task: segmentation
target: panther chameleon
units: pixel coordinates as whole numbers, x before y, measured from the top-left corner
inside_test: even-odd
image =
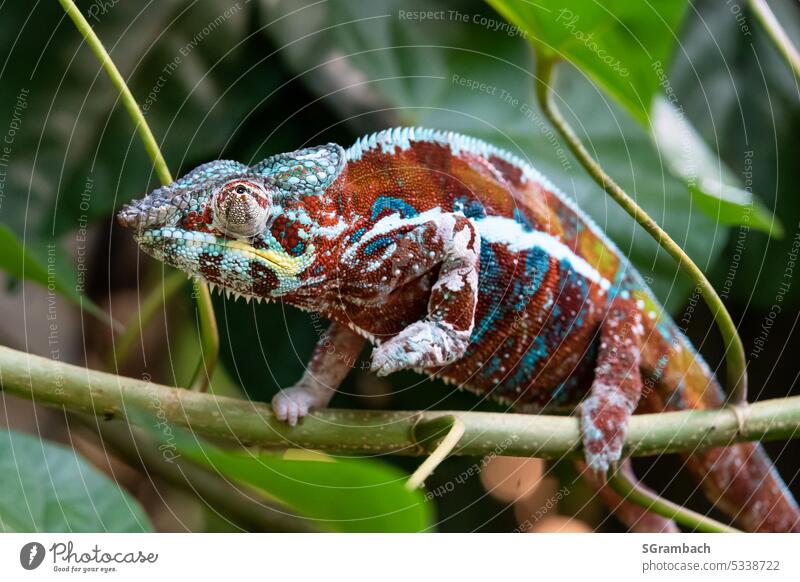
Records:
[[[122,208],[118,221],[133,230],[142,251],[236,297],[277,300],[318,314],[332,321],[297,385],[280,391],[272,401],[276,417],[293,425],[312,409],[326,406],[367,341],[374,346],[370,366],[379,376],[410,368],[504,403],[517,413],[559,410],[580,415],[586,466],[600,476],[620,457],[628,419],[633,412],[721,407],[723,394],[714,375],[654,297],[628,260],[585,213],[523,159],[475,138],[433,129],[397,128],[365,136],[347,150],[334,143],[276,155],[251,166],[225,159],[201,165],[176,181]],[[698,477],[709,498],[750,531],[800,531],[800,510],[759,444],[747,443],[695,451],[687,457],[687,465]]]

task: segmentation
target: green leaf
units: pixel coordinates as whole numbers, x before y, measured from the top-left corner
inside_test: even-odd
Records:
[[[323,457],[317,454],[300,451],[307,459],[287,459],[276,455],[263,453],[258,455],[224,451],[205,444],[193,448],[183,445],[178,448],[186,456],[225,475],[258,488],[305,516],[317,521],[323,528],[341,532],[416,532],[428,530],[432,524],[432,508],[420,490],[408,491],[404,485],[408,476],[387,463],[369,459]]]
[[[147,412],[129,410],[128,419],[146,431],[154,438],[165,443],[187,458],[227,477],[255,487],[302,515],[318,522],[322,529],[343,532],[415,532],[428,530],[432,525],[432,508],[420,490],[410,491],[405,488],[406,474],[389,464],[378,460],[342,457],[335,458],[313,451],[290,449],[284,456],[268,453],[255,454],[249,451],[223,450],[204,441],[186,430],[176,426],[170,426],[168,431],[154,429],[161,424]]]
[[[796,193],[796,186],[800,181],[800,164],[794,163],[800,156],[800,109],[798,105],[797,81],[765,31],[751,18],[732,18],[730,6],[724,2],[696,3],[697,17],[688,18],[681,40],[684,50],[678,51],[670,73],[670,81],[688,118],[707,143],[711,144],[736,174],[751,180],[754,194],[786,226],[787,236],[777,241],[741,228],[716,267],[716,282],[731,294],[725,298],[733,304],[769,311],[780,295],[784,312],[800,306],[800,285],[786,286],[786,266],[796,251],[797,224],[800,219],[800,198]],[[800,42],[800,9],[797,3],[770,2],[770,6],[793,41]],[[750,316],[758,321],[763,313],[755,312]]]
[[[55,244],[48,245],[47,249],[38,249],[43,252],[33,252],[29,245],[23,245],[6,225],[0,224],[0,269],[15,278],[32,281],[65,297],[82,307],[88,312],[106,323],[111,322],[108,316],[104,311],[85,296],[77,291],[77,284],[73,273],[62,266],[62,262],[58,260],[58,252]],[[44,260],[39,256],[47,256]]]
[[[0,531],[9,532],[142,532],[153,531],[148,518],[139,504],[117,484],[87,462],[74,450],[39,438],[14,431],[2,430],[0,434],[0,473],[3,477],[0,489]]]
[[[13,232],[5,225],[0,224],[0,248],[4,249],[0,256],[0,268],[15,278],[31,280],[47,287],[49,282],[47,269],[37,258],[33,257],[17,239]],[[66,285],[59,281],[53,281],[55,287],[62,293],[66,295],[69,291]]]
[[[642,124],[646,126],[651,102],[660,89],[659,71],[667,68],[687,4],[686,0],[661,0],[657,2],[632,2],[628,0],[577,0],[567,3],[555,0],[539,0],[535,2],[520,2],[516,0],[488,0],[489,4],[512,23],[521,29],[542,57],[565,59],[577,67],[618,101]]]
[[[626,107],[643,126],[648,127],[671,172],[684,181],[698,207],[721,224],[748,226],[780,238],[783,233],[782,227],[749,191],[742,190],[737,180],[705,144],[683,114],[659,94],[661,85],[668,82],[665,73],[675,40],[673,36],[685,9],[685,2],[659,2],[656,9],[644,3],[618,2],[572,2],[565,8],[550,2],[532,4],[498,0],[489,0],[498,11],[528,34],[528,39],[542,58],[566,58]],[[624,59],[612,59],[609,55],[624,55]]]
[[[665,99],[656,97],[651,113],[653,138],[672,173],[685,180],[696,203],[709,216],[723,224],[734,225],[744,225],[768,233],[777,238],[783,238],[783,228],[779,221],[750,191],[741,188],[739,182],[718,156],[712,153],[686,118],[682,110],[677,109]]]

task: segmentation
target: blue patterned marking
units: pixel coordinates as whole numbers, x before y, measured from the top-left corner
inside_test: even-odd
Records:
[[[526,231],[534,231],[535,229],[532,223],[528,219],[520,210],[519,208],[515,208],[513,217],[515,221],[523,226]]]
[[[466,197],[460,197],[454,200],[453,207],[453,212],[461,212],[465,217],[477,219],[486,217],[486,212],[482,203],[478,200],[471,200]]]
[[[351,242],[355,243],[358,242],[367,231],[367,227],[361,227],[354,232],[351,237]]]
[[[530,291],[531,295],[539,290],[543,279],[549,269],[549,255],[543,248],[536,247],[527,253],[525,266],[526,268],[526,274],[530,274],[531,278]]]
[[[539,247],[535,247],[526,251],[524,267],[524,271],[516,274],[514,278],[513,295],[513,307],[519,314],[526,310],[529,303],[539,289],[545,275],[549,268],[549,255],[545,250]]]
[[[492,298],[498,298],[501,293],[496,289],[497,283],[500,278],[499,267],[494,253],[489,244],[481,244],[480,255],[479,291],[482,296]],[[489,331],[495,329],[497,319],[502,316],[500,303],[493,301],[480,321],[476,321],[470,340],[474,344],[480,341],[483,336]]]
[[[405,201],[395,197],[381,196],[376,199],[372,207],[372,220],[375,220],[383,211],[390,210],[399,213],[403,219],[416,216],[418,213],[416,209]]]
[[[541,360],[548,357],[548,351],[547,344],[543,335],[539,335],[534,338],[525,354],[520,358],[515,371],[512,375],[504,380],[503,385],[504,392],[516,392],[518,387],[520,392],[527,387],[533,377],[533,371]]]
[[[589,294],[588,281],[577,273],[567,259],[562,259],[559,264],[560,280],[559,297],[563,294],[569,294],[573,299],[580,302],[580,308],[569,324],[566,334],[572,333],[573,327],[581,328],[584,324],[584,318],[587,314],[590,305],[588,299]],[[577,295],[571,296],[573,289]]]
[[[394,243],[393,237],[387,236],[383,236],[385,237],[380,237],[370,242],[364,246],[363,250],[364,254],[369,255],[374,253],[379,250],[387,247]]]

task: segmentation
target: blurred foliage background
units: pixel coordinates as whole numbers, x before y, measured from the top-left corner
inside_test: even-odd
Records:
[[[709,313],[663,251],[590,180],[539,113],[533,89],[535,63],[528,36],[482,2],[402,0],[334,0],[314,3],[267,0],[214,0],[138,3],[94,0],[78,3],[136,95],[175,176],[211,159],[230,158],[250,163],[274,153],[331,141],[347,146],[362,134],[397,125],[418,125],[450,129],[482,138],[522,155],[585,208],[631,258],[713,366],[721,364],[720,344]],[[669,145],[676,123],[642,120],[577,68],[562,67],[557,88],[563,109],[598,160],[711,276],[738,321],[751,364],[751,399],[796,394],[800,285],[785,276],[800,227],[800,198],[794,193],[799,180],[800,95],[793,74],[742,5],[701,0],[677,11],[677,27],[637,31],[640,35],[671,38],[660,91],[673,93],[700,141],[724,162],[710,171],[730,176],[758,199],[748,224],[725,215],[724,205],[692,192],[670,165]],[[112,214],[121,204],[158,186],[149,159],[111,84],[56,1],[3,4],[1,9],[0,132],[7,128],[0,163],[0,237],[5,284],[0,299],[0,343],[69,362],[101,369],[109,359],[110,328],[76,307],[95,305],[120,322],[134,322],[138,304],[165,276],[165,268],[139,253],[130,235],[114,226]],[[488,531],[619,528],[566,466],[529,461],[453,458],[440,467],[427,484],[434,514],[430,527],[439,531]],[[214,391],[265,401],[299,377],[320,331],[309,315],[278,305],[259,306],[214,300],[222,338],[222,367],[213,380]],[[68,444],[97,467],[82,470],[112,475],[129,494],[116,526],[103,519],[82,528],[136,529],[142,506],[155,530],[239,529],[187,492],[150,477],[103,450],[93,433],[67,424],[63,415],[4,395],[2,419],[25,447],[24,431]],[[185,385],[198,361],[197,322],[188,284],[148,325],[141,341],[114,371],[174,385]],[[503,410],[499,406],[408,373],[381,380],[356,369],[331,405],[358,408]],[[640,472],[670,498],[706,512],[709,508],[673,458],[636,461]],[[800,444],[769,446],[782,474],[800,495]],[[800,41],[800,4],[775,2],[773,7],[791,36]],[[417,459],[384,459],[405,472],[414,469]],[[39,264],[39,284],[20,278],[23,261],[29,277]],[[555,497],[546,517],[530,519]],[[755,351],[767,327],[766,348]],[[25,529],[25,515],[17,524],[8,528]]]

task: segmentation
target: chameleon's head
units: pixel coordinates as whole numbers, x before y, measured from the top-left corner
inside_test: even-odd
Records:
[[[269,228],[293,200],[322,192],[334,182],[344,165],[344,152],[338,145],[328,145],[271,157],[252,167],[233,161],[222,160],[201,165],[180,179],[124,206],[117,215],[118,223],[133,230],[141,249],[152,256],[197,278],[237,294],[260,298],[278,297],[300,286],[301,275],[314,260],[314,244],[305,245],[302,254],[288,252]]]

